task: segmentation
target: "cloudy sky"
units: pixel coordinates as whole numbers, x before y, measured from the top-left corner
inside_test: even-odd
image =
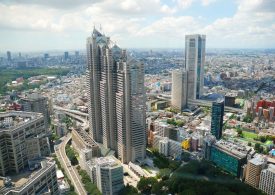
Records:
[[[55,49],[84,49],[86,37],[90,34],[94,25],[98,28],[102,25],[102,31],[109,36],[122,47],[129,48],[184,48],[184,34],[198,33],[207,35],[207,47],[212,48],[275,48],[275,0],[0,0],[0,50],[3,51],[9,50],[14,51],[39,51]]]

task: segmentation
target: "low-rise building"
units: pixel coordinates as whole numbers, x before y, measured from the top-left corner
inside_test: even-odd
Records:
[[[105,195],[118,195],[119,191],[123,188],[124,185],[123,180],[123,168],[119,160],[112,156],[106,156],[108,157],[103,157],[97,158],[92,161],[91,160],[88,164],[88,173],[91,178],[92,182],[96,184],[101,193]]]
[[[28,170],[25,170],[16,175],[11,176],[0,179],[0,194],[5,195],[23,195],[44,194],[59,195],[59,191],[57,181],[55,160],[48,158],[50,159],[45,159],[39,160],[32,165]]]
[[[247,159],[247,155],[249,154],[250,150],[247,150],[244,146],[233,143],[228,141],[220,140],[212,145],[211,148],[210,160],[216,164],[223,169],[229,172],[233,175],[239,177],[243,174],[242,168],[244,164],[245,164]]]
[[[86,162],[90,160],[94,157],[99,157],[100,155],[100,150],[98,145],[87,132],[80,128],[76,129],[73,129],[72,132],[72,144],[73,146],[79,154],[80,158],[80,166],[84,169],[86,169]]]
[[[170,156],[175,158],[180,156],[182,152],[182,150],[181,143],[170,139],[166,137],[156,136],[158,135],[154,136],[153,147],[157,149],[158,149],[158,151],[166,156]]]

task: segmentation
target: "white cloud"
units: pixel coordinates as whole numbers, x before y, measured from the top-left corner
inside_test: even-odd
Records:
[[[201,0],[203,6],[207,6],[217,1],[218,0]]]
[[[191,6],[194,1],[199,2],[206,6],[216,0],[174,0],[174,6],[168,5],[158,0],[141,0],[137,1],[129,0],[107,0],[99,1],[95,0],[92,4],[82,1],[85,6],[67,9],[57,9],[58,6],[51,6],[45,7],[45,5],[30,4],[31,0],[28,0],[29,4],[6,4],[0,3],[0,32],[7,31],[11,32],[21,30],[26,32],[37,31],[47,33],[50,35],[57,34],[61,36],[76,36],[78,32],[82,36],[87,36],[95,24],[97,27],[101,24],[104,32],[120,43],[131,47],[133,43],[128,40],[139,41],[139,46],[145,45],[150,47],[149,43],[152,43],[151,47],[156,47],[165,40],[173,47],[184,46],[180,41],[184,40],[185,34],[198,33],[207,34],[207,45],[214,47],[257,47],[275,44],[275,5],[274,0],[237,0],[238,6],[236,13],[231,17],[218,18],[214,22],[207,24],[202,17],[185,16],[181,9],[186,9]],[[85,37],[79,37],[80,41],[85,40]]]
[[[179,7],[184,9],[190,7],[194,1],[195,0],[177,0],[178,5]]]

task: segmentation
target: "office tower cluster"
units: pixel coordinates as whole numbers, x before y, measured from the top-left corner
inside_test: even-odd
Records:
[[[50,150],[49,141],[47,136],[48,132],[45,126],[44,116],[40,113],[11,111],[0,113],[0,144],[1,142],[0,151],[0,182],[4,184],[0,190],[0,194],[42,194],[49,191],[52,194],[59,194],[57,184],[55,168],[55,163],[52,159],[45,157],[50,154]]]
[[[181,111],[187,107],[188,99],[198,99],[202,96],[203,92],[204,80],[204,74],[205,52],[205,43],[206,39],[205,35],[201,35],[195,34],[197,35],[185,35],[185,63],[183,69],[172,71],[172,84],[173,82],[172,91],[172,102],[171,100],[172,107]]]
[[[144,159],[146,146],[145,129],[145,101],[144,78],[144,65],[134,59],[110,40],[110,38],[94,29],[91,36],[87,40],[87,61],[88,65],[86,74],[89,99],[88,109],[89,115],[90,132],[96,142],[101,143],[107,148],[115,151],[119,159],[124,163]]]

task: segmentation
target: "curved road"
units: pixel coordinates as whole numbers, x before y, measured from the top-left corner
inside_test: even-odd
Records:
[[[70,180],[72,181],[74,188],[75,186],[75,191],[80,195],[86,195],[87,193],[81,181],[81,179],[79,175],[75,169],[71,164],[71,163],[66,154],[65,148],[68,142],[71,138],[71,134],[67,134],[69,135],[64,136],[63,142],[59,144],[55,151],[57,157],[61,163],[61,164]]]

